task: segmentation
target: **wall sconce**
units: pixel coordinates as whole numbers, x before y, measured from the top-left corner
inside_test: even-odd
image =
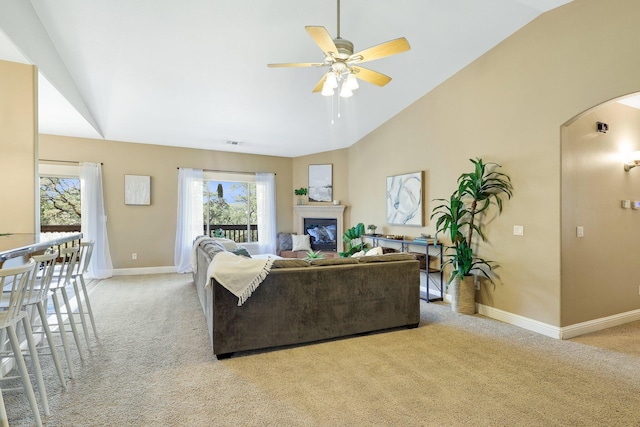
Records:
[[[637,166],[640,166],[640,152],[635,152],[630,155],[628,159],[624,165],[624,170],[628,172],[628,171]]]

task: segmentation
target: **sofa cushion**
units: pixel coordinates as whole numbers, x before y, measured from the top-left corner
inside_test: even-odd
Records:
[[[311,250],[310,241],[310,236],[305,234],[306,235],[291,235],[292,239],[293,245],[292,251],[307,251]]]
[[[412,254],[406,253],[389,253],[389,254],[369,256],[364,256],[359,258],[359,262],[362,263],[380,262],[399,261],[415,260],[416,258]]]
[[[277,259],[272,263],[272,268],[287,268],[308,267],[310,263],[302,259]]]
[[[319,259],[312,259],[309,263],[313,266],[328,266],[332,265],[351,264],[358,264],[358,259],[352,258],[323,258]]]

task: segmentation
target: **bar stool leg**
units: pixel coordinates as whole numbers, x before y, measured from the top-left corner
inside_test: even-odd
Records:
[[[56,292],[52,292],[52,298],[53,302],[58,324],[58,329],[61,336],[63,347],[67,361],[68,366],[71,380],[75,378],[75,376],[69,344],[67,338],[63,320],[62,318],[60,306],[57,296]]]
[[[75,322],[73,318],[73,312],[72,312],[68,296],[64,287],[60,288],[61,292],[67,312],[67,315],[72,332],[74,336],[74,339],[76,343],[81,360],[84,360],[84,356],[77,329]]]
[[[44,308],[44,304],[42,302],[38,302],[36,305],[38,311],[41,319],[41,323],[44,330],[55,366],[61,383],[63,388],[67,387],[66,386],[66,382],[64,374],[55,344],[52,332],[48,324],[46,312]]]
[[[32,327],[28,316],[24,316],[22,319],[29,350],[37,385],[43,409],[44,415],[49,417],[50,413],[46,391],[36,346],[32,333]]]
[[[94,334],[94,335],[97,339],[98,336],[97,331],[91,305],[90,302],[88,293],[84,279],[83,275],[82,273],[79,277],[81,282],[81,286],[84,297],[85,304],[90,320]]]
[[[2,394],[2,392],[0,389],[0,427],[9,427],[7,415]]]
[[[42,422],[32,386],[30,381],[29,376],[16,333],[14,326],[7,326],[8,333],[11,345],[13,349],[17,366],[21,377],[22,383],[30,405],[37,426],[42,426]]]
[[[81,295],[79,291],[79,287],[78,285],[77,278],[72,279],[74,292],[76,297],[80,321],[83,331],[88,349],[91,354],[91,350],[90,339],[88,329],[86,324],[87,322],[84,312],[83,307],[81,300]]]

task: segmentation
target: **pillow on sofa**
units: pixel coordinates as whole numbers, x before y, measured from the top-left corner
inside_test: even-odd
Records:
[[[244,248],[242,248],[240,247],[231,251],[229,251],[237,255],[243,256],[247,258],[251,258],[251,256],[248,251]]]
[[[370,256],[383,255],[383,251],[382,247],[375,247],[373,248],[372,248],[364,254],[366,255],[364,256]]]
[[[238,248],[236,242],[230,239],[222,238],[210,238],[214,241],[222,245],[227,251],[231,251]]]
[[[278,250],[281,251],[288,251],[292,250],[293,245],[292,242],[292,234],[290,233],[279,232],[277,235],[278,245]]]
[[[217,242],[209,240],[208,240],[203,243],[201,243],[201,247],[209,256],[209,257],[213,259],[213,258],[217,253],[221,252],[226,251],[225,247],[221,244]]]
[[[311,250],[310,241],[310,236],[305,234],[306,235],[291,235],[292,239],[292,251],[307,251]]]

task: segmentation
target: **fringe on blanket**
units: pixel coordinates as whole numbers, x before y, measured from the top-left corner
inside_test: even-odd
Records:
[[[249,285],[243,292],[239,297],[238,304],[236,305],[240,306],[246,301],[265,279],[269,273],[273,263],[275,259],[269,258],[267,262],[264,267],[260,273]]]

